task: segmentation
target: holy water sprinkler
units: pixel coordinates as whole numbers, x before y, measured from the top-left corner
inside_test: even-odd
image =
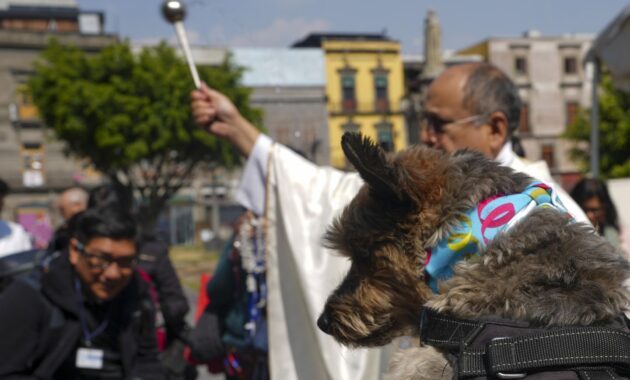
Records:
[[[183,21],[186,15],[186,10],[184,4],[178,0],[165,0],[162,6],[162,13],[166,20],[174,26],[178,39],[186,59],[196,88],[200,88],[200,81],[198,72],[193,60],[193,59],[185,29],[183,25]]]

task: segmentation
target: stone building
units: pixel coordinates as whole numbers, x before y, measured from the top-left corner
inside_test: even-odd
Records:
[[[52,36],[63,44],[71,44],[90,52],[95,52],[117,40],[115,36],[105,34],[103,30],[103,14],[99,12],[82,12],[78,8],[75,0],[1,0],[0,7],[0,175],[12,188],[12,193],[6,200],[1,217],[22,223],[30,233],[44,237],[55,221],[51,218],[50,203],[58,191],[90,178],[91,173],[85,170],[81,164],[64,156],[62,144],[54,140],[38,118],[37,111],[27,93],[25,83],[33,71],[33,63]]]

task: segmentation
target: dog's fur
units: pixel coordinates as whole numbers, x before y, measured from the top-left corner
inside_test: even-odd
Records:
[[[508,231],[497,236],[482,254],[457,263],[452,279],[440,283],[440,294],[434,294],[427,285],[423,268],[427,249],[437,243],[457,222],[458,216],[491,196],[521,192],[532,182],[531,178],[488,160],[478,153],[463,151],[451,155],[427,148],[413,147],[389,158],[371,141],[356,134],[345,134],[341,142],[344,152],[366,183],[325,234],[327,245],[351,259],[351,267],[345,279],[328,299],[317,325],[342,344],[353,346],[381,346],[402,335],[417,335],[419,309],[426,304],[443,312],[462,318],[495,317],[529,322],[533,326],[593,325],[609,323],[623,312],[630,298],[622,284],[630,275],[630,269],[626,260],[587,224],[571,222],[566,216],[552,209],[536,210]],[[391,363],[392,377],[425,379],[450,378],[451,371],[445,359],[434,348],[417,347],[398,354]]]

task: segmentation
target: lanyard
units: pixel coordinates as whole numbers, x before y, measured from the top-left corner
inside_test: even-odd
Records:
[[[111,304],[108,308],[107,314],[105,318],[97,328],[90,332],[88,325],[87,318],[87,314],[84,305],[82,293],[81,288],[81,284],[79,279],[75,277],[75,291],[77,296],[79,308],[79,315],[80,321],[82,328],[85,341],[87,346],[90,348],[92,339],[104,332],[108,325],[109,321],[109,317],[111,313]]]

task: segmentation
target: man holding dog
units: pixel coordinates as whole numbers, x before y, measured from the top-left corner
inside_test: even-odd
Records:
[[[348,261],[332,254],[322,247],[321,237],[334,216],[353,198],[363,183],[357,174],[317,166],[263,135],[245,119],[224,95],[203,86],[191,94],[194,117],[199,126],[230,142],[248,159],[238,196],[239,203],[260,215],[266,215],[269,225],[267,236],[267,264],[270,373],[281,374],[282,379],[374,379],[383,371],[388,355],[385,349],[351,350],[341,346],[316,328],[315,323],[328,295],[348,269]],[[422,139],[427,145],[450,152],[465,148],[477,150],[487,157],[548,183],[553,183],[545,163],[525,163],[512,152],[510,139],[518,124],[521,104],[516,87],[508,77],[494,66],[482,62],[452,67],[444,71],[429,88],[426,106],[426,120]],[[556,186],[565,205],[578,221],[587,221],[585,216],[575,202]]]

